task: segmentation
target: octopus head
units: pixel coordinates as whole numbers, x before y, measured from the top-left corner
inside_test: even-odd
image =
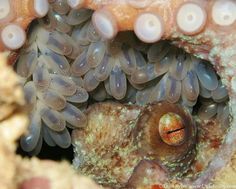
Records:
[[[88,126],[83,130],[74,130],[73,137],[76,154],[74,161],[74,165],[81,171],[94,177],[95,179],[104,183],[104,179],[108,184],[112,182],[113,185],[124,185],[128,183],[130,187],[140,182],[145,178],[153,179],[152,182],[161,184],[170,177],[179,178],[188,171],[191,164],[195,156],[196,132],[195,124],[189,112],[176,104],[172,104],[164,101],[162,102],[150,104],[144,107],[133,105],[123,105],[112,102],[96,104],[90,107],[88,111]],[[95,177],[99,171],[100,178]],[[148,176],[149,172],[153,177]]]

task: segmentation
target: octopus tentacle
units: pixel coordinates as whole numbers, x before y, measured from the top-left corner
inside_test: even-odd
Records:
[[[199,44],[203,43],[208,46],[207,51],[209,52],[212,48],[214,46],[220,43],[223,44],[226,40],[222,37],[229,35],[231,32],[227,29],[231,29],[235,28],[234,12],[235,2],[229,0],[221,7],[222,1],[218,0],[203,1],[205,0],[197,1],[193,0],[188,2],[182,0],[172,1],[174,0],[160,1],[137,1],[136,4],[146,4],[142,8],[135,6],[128,1],[123,0],[118,3],[115,1],[93,1],[85,0],[80,2],[76,1],[82,7],[89,8],[95,10],[101,13],[104,9],[112,15],[114,22],[117,26],[118,31],[133,30],[135,31],[136,25],[136,20],[143,14],[149,12],[159,15],[159,19],[155,19],[149,22],[149,26],[155,26],[159,22],[154,20],[163,20],[163,27],[159,27],[159,31],[163,31],[162,39],[170,39],[176,41],[181,40],[181,46],[187,48],[190,52],[195,52],[189,47],[193,42],[196,46],[196,38]],[[222,19],[226,19],[224,23],[230,23],[223,25],[218,24],[223,22]],[[220,37],[219,41],[214,40],[216,36]],[[218,17],[216,16],[219,11],[223,12]],[[96,23],[96,25],[102,24],[98,19]],[[186,19],[179,19],[180,16]],[[195,50],[197,54],[198,49]]]
[[[1,15],[0,16],[0,28],[1,32],[0,45],[0,51],[3,51],[4,49],[13,50],[20,48],[25,42],[26,37],[25,36],[25,31],[27,27],[32,20],[36,18],[44,17],[47,13],[49,8],[49,5],[47,0],[14,0],[16,1],[10,0],[3,0],[0,4]]]

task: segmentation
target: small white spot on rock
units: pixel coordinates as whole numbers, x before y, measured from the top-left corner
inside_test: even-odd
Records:
[[[236,93],[236,76],[234,76],[231,80],[231,82],[232,92]]]

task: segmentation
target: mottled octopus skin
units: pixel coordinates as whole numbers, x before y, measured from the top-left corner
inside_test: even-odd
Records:
[[[78,167],[78,171],[84,174],[92,177],[101,184],[111,186],[115,188],[127,187],[130,188],[139,186],[144,178],[148,179],[151,184],[164,184],[171,178],[179,178],[188,170],[195,156],[196,132],[196,128],[191,116],[186,110],[177,105],[164,102],[155,103],[142,107],[134,105],[124,105],[112,102],[105,102],[92,105],[87,111],[88,119],[88,126],[83,130],[74,130],[72,135],[76,152],[73,166]],[[185,135],[184,140],[181,144],[171,145],[165,143],[160,135],[160,118],[170,112],[178,114],[182,119]]]

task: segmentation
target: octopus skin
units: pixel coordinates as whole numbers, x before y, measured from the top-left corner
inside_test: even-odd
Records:
[[[172,43],[201,58],[210,60],[221,77],[224,84],[227,85],[230,97],[231,114],[235,115],[236,111],[235,107],[236,103],[235,97],[236,93],[236,78],[235,73],[236,49],[234,42],[236,38],[235,29],[236,25],[235,20],[235,2],[231,0],[224,1],[220,0],[214,1],[200,1],[168,0],[164,1],[160,0],[156,1],[148,0],[140,1],[129,0],[114,1],[116,0],[106,1],[101,1],[79,0],[76,1],[68,0],[68,3],[74,8],[84,7],[96,10],[93,17],[93,21],[99,33],[105,38],[110,39],[114,38],[118,31],[133,30],[140,39],[147,42],[154,42],[163,39],[170,39]],[[10,50],[14,50],[22,46],[25,40],[24,33],[22,29],[26,30],[28,25],[34,18],[43,16],[43,14],[39,15],[33,11],[32,5],[27,0],[23,1],[5,1],[0,3],[5,6],[8,2],[11,7],[16,7],[12,13],[18,16],[3,17],[7,19],[0,19],[1,27],[1,38],[0,51]],[[221,146],[218,153],[209,166],[200,177],[194,181],[191,185],[207,184],[215,175],[215,173],[227,164],[232,156],[235,150],[236,141],[234,137],[236,133],[236,122],[233,115],[231,122],[231,127],[227,134],[225,141]],[[11,39],[13,35],[7,35],[14,30],[4,30],[5,26],[12,23],[20,27],[22,32],[21,38],[21,43],[16,42],[17,45],[12,47],[5,40],[4,36],[10,36]],[[154,31],[155,35],[150,38],[147,34]],[[178,19],[180,15],[186,19],[184,20]],[[187,27],[194,21],[193,27]],[[221,11],[224,15],[217,16]],[[145,26],[140,29],[140,23]],[[146,20],[151,20],[147,23],[142,22]],[[188,10],[186,15],[185,13],[186,8]],[[15,39],[19,39],[17,34]],[[157,166],[157,169],[163,170]],[[148,161],[146,164],[150,165]],[[149,25],[151,28],[149,31]]]
[[[196,126],[189,112],[177,105],[162,101],[162,102],[150,104],[145,107],[129,105],[124,105],[112,102],[105,102],[92,105],[87,111],[88,119],[88,126],[83,130],[74,130],[72,138],[74,139],[75,153],[74,165],[80,172],[93,178],[101,184],[110,186],[114,188],[128,187],[129,188],[136,187],[143,184],[141,180],[147,179],[149,184],[162,184],[167,183],[170,178],[177,178],[185,174],[192,162],[195,156],[196,134]]]
[[[108,102],[98,103],[90,106],[87,111],[88,119],[88,126],[83,130],[74,130],[72,136],[75,155],[73,162],[74,167],[81,173],[94,179],[100,184],[114,188],[133,188],[144,187],[151,188],[157,185],[160,187],[169,188],[173,187],[177,184],[183,187],[193,187],[195,180],[202,171],[207,168],[209,163],[217,152],[224,137],[225,133],[218,121],[213,119],[208,121],[201,122],[197,121],[190,115],[188,110],[178,105],[163,101],[144,106],[130,105],[125,105],[113,102]],[[214,129],[214,133],[210,132]]]

